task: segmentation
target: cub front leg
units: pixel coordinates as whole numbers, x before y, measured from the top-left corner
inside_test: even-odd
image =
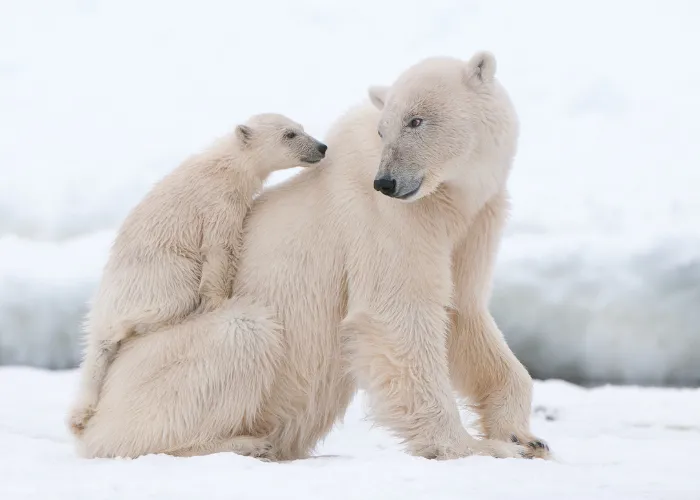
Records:
[[[449,380],[445,342],[445,311],[440,307],[431,315],[407,319],[402,331],[389,329],[374,317],[364,313],[351,314],[341,324],[341,333],[346,356],[359,384],[368,392],[373,418],[378,424],[388,428],[403,441],[409,453],[427,458],[444,459],[463,457],[474,454],[498,457],[525,457],[525,449],[517,444],[490,440],[478,440],[472,437],[462,425],[456,403],[452,395]]]
[[[235,278],[242,241],[243,222],[247,211],[246,197],[235,203],[222,205],[210,211],[203,225],[203,230],[201,251],[202,261],[202,272],[199,290],[201,301],[199,312],[210,311],[217,308],[232,295],[233,282]]]
[[[202,305],[199,309],[212,310],[220,306],[223,302],[231,297],[232,291],[232,279],[234,274],[233,263],[234,258],[231,251],[223,246],[210,247],[203,256],[202,275],[199,290],[202,301]]]

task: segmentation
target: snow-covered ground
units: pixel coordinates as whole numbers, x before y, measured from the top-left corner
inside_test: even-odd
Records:
[[[390,83],[401,70],[425,56],[443,54],[468,58],[476,49],[491,49],[498,57],[498,75],[514,97],[522,122],[520,149],[511,183],[514,209],[498,265],[493,307],[498,321],[519,356],[537,376],[650,384],[700,384],[700,198],[697,194],[700,177],[700,65],[695,63],[700,39],[700,3],[690,0],[561,2],[557,0],[414,0],[329,2],[318,0],[236,2],[224,1],[180,1],[18,0],[2,2],[0,15],[0,364],[19,363],[56,368],[75,366],[80,318],[98,276],[116,226],[154,181],[184,158],[252,113],[269,110],[287,113],[320,137],[339,113],[364,98],[368,84]]]
[[[637,500],[641,499],[690,500],[700,499],[700,477],[697,469],[700,444],[700,389],[666,389],[605,387],[589,390],[555,380],[536,384],[533,420],[534,431],[549,442],[557,456],[555,461],[504,459],[473,457],[453,461],[437,462],[407,456],[391,436],[365,419],[361,395],[351,407],[343,424],[338,426],[318,449],[317,458],[274,465],[227,453],[183,459],[156,454],[133,460],[87,460],[78,458],[62,421],[77,381],[75,371],[60,372],[0,367],[0,498],[11,500],[36,499],[196,499],[341,499],[381,500],[446,499]]]

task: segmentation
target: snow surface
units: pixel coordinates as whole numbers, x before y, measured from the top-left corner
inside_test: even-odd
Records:
[[[406,455],[390,435],[366,419],[360,394],[350,409],[343,424],[336,427],[312,459],[285,463],[265,463],[227,453],[189,458],[150,455],[133,460],[89,460],[78,458],[62,421],[77,383],[77,373],[0,367],[0,475],[0,498],[11,500],[34,499],[144,499],[148,498],[265,499],[436,499],[533,499],[638,500],[642,499],[695,500],[700,497],[700,477],[697,470],[700,441],[700,389],[604,388],[586,389],[556,380],[536,383],[532,430],[550,443],[557,456],[555,461],[503,459],[472,457],[451,461],[435,462]]]
[[[513,213],[498,264],[492,309],[517,354],[538,377],[562,377],[588,383],[607,381],[650,384],[700,384],[700,246],[698,186],[700,182],[700,65],[695,63],[700,42],[700,4],[694,0],[561,2],[556,0],[412,0],[331,2],[316,0],[238,2],[223,1],[31,0],[1,3],[0,18],[0,362],[59,368],[77,363],[79,323],[105,260],[113,232],[127,212],[157,179],[183,159],[254,112],[280,111],[305,124],[308,131],[320,137],[338,114],[365,97],[368,84],[391,82],[400,71],[425,56],[443,54],[467,58],[477,49],[491,49],[498,58],[498,74],[515,101],[522,121],[520,148],[512,178]]]

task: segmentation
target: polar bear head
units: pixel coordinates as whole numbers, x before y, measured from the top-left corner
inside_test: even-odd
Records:
[[[468,62],[451,58],[428,58],[407,69],[391,87],[373,86],[368,91],[372,102],[381,112],[377,131],[382,141],[381,161],[374,182],[375,189],[388,196],[406,201],[414,201],[433,193],[441,184],[450,183],[461,186],[469,193],[477,189],[481,197],[498,192],[505,184],[516,149],[518,130],[517,116],[508,95],[495,78],[496,60],[489,52],[478,52]]]

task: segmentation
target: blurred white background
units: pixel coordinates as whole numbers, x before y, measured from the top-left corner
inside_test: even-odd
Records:
[[[492,304],[495,317],[518,355],[537,378],[557,377],[585,384],[610,383],[700,385],[700,91],[700,29],[700,3],[693,1],[432,0],[425,1],[180,1],[16,0],[0,4],[0,363],[53,368],[73,368],[79,360],[79,325],[117,226],[153,183],[183,159],[255,112],[273,111],[288,114],[319,138],[345,109],[365,99],[369,84],[389,83],[409,65],[430,54],[468,58],[475,50],[490,49],[498,59],[498,75],[515,100],[522,122],[520,148],[512,178],[513,214],[500,253]]]

